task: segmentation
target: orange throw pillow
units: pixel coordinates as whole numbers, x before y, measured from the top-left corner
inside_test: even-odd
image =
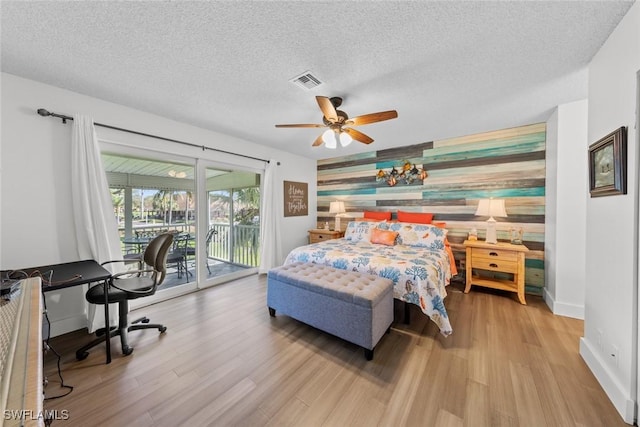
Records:
[[[410,212],[398,211],[397,216],[398,221],[403,222],[425,224],[431,224],[433,217],[433,213],[420,213]]]
[[[384,212],[368,211],[364,211],[363,216],[368,219],[386,220],[390,220],[393,213],[389,212]]]
[[[396,239],[398,235],[398,232],[388,230],[384,230],[376,228],[371,230],[371,235],[370,242],[376,244],[381,244],[390,246],[394,246]]]

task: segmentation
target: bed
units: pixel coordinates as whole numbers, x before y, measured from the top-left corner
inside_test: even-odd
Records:
[[[444,336],[450,335],[452,330],[444,302],[447,293],[446,287],[455,271],[455,265],[451,251],[446,240],[446,229],[433,225],[425,224],[352,221],[347,227],[344,238],[328,240],[299,247],[289,253],[284,263],[305,262],[329,265],[336,268],[372,274],[391,279],[394,283],[394,298],[409,303],[417,305],[437,326]]]

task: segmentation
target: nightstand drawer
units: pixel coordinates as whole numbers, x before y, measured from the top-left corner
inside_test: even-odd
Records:
[[[321,241],[333,239],[333,235],[329,234],[324,234],[314,233],[310,235],[310,242],[313,243],[321,242]]]
[[[309,243],[316,243],[321,242],[326,240],[337,239],[343,237],[344,233],[336,230],[331,230],[317,229],[315,230],[309,230]]]
[[[484,270],[504,272],[509,273],[517,273],[517,269],[518,265],[517,261],[513,261],[502,259],[493,259],[486,257],[476,257],[474,252],[472,263],[472,268],[480,269]]]
[[[478,258],[495,259],[499,259],[505,261],[511,261],[516,262],[518,258],[518,253],[513,251],[497,249],[473,248],[473,255],[474,259]]]

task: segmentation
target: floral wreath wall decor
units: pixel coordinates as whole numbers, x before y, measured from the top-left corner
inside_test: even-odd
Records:
[[[403,166],[399,168],[394,167],[388,172],[381,169],[376,173],[376,182],[384,181],[390,186],[394,186],[398,183],[411,184],[417,181],[422,181],[427,178],[428,174],[424,168],[418,169],[415,164],[411,164],[409,161],[405,160]]]

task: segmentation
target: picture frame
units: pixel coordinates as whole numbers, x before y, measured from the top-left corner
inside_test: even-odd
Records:
[[[301,216],[308,216],[308,183],[302,182],[284,181],[284,217]]]
[[[627,178],[627,128],[623,126],[617,129],[589,146],[589,166],[590,196],[594,197],[627,194],[626,184]]]

